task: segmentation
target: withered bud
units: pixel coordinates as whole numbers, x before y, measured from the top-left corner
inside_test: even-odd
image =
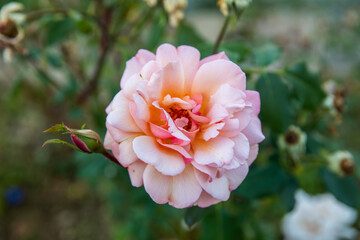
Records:
[[[285,142],[290,145],[292,145],[297,144],[300,138],[299,133],[291,129],[291,130],[288,131],[285,135]]]
[[[18,31],[16,23],[10,19],[7,20],[3,22],[0,22],[0,34],[8,38],[14,38],[18,35]]]
[[[346,151],[338,151],[328,156],[327,160],[328,162],[329,169],[340,176],[347,176],[352,174],[355,170],[355,163],[353,157],[353,156],[350,152]]]
[[[346,175],[350,175],[354,172],[355,168],[355,164],[353,160],[349,158],[343,158],[341,161],[340,165],[341,169],[345,176]]]

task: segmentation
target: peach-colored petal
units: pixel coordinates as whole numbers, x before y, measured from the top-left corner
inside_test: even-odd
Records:
[[[217,178],[211,178],[207,175],[199,171],[195,171],[196,176],[202,188],[209,194],[213,197],[220,200],[225,201],[229,198],[230,194],[229,186],[229,182],[225,176],[224,176]]]
[[[148,109],[146,110],[147,106],[142,106],[142,108],[138,110],[137,107],[137,106],[134,102],[130,102],[129,105],[129,110],[131,115],[134,120],[135,123],[140,130],[141,128],[141,132],[145,133],[146,135],[150,135],[150,131],[148,121],[146,121],[139,117],[138,119],[137,114],[138,112],[140,117],[141,116],[145,118],[149,117],[146,112],[142,112],[142,114],[140,111],[148,111]]]
[[[178,55],[179,59],[181,62],[183,67],[185,83],[184,87],[186,92],[190,92],[190,91],[194,77],[198,69],[200,61],[200,52],[195,48],[188,46],[181,46],[179,47],[178,48]]]
[[[133,147],[133,141],[135,137],[136,136],[129,138],[124,141],[121,142],[118,147],[119,149],[119,153],[115,156],[121,164],[122,165],[125,167],[126,167],[134,162],[138,159],[134,152]]]
[[[194,150],[194,160],[198,163],[204,165],[206,164],[215,165],[219,167],[223,166],[224,164],[228,164],[232,159],[234,155],[234,147],[235,143],[228,138],[220,136],[216,137],[207,141],[199,140],[194,142],[192,146]]]
[[[137,161],[133,163],[128,167],[128,171],[130,178],[132,186],[139,187],[143,185],[143,174],[147,164],[141,161]]]
[[[241,164],[239,168],[234,169],[225,171],[224,175],[228,180],[229,182],[229,186],[231,191],[237,188],[242,182],[245,178],[248,172],[248,166],[245,162],[244,164]]]
[[[150,99],[154,100],[158,100],[161,96],[162,88],[162,73],[160,70],[159,72],[155,72],[151,77],[148,83],[147,88],[148,94]]]
[[[228,110],[231,114],[235,111],[239,111],[245,107],[245,100],[246,96],[244,92],[242,90],[232,87],[228,84],[222,84],[216,93],[211,96],[211,99],[209,105],[211,106],[215,104],[218,104],[222,106]]]
[[[261,125],[261,123],[258,117],[253,117],[252,119],[246,128],[242,131],[248,139],[251,146],[252,145],[258,143],[264,140],[265,137],[264,136],[262,132]]]
[[[198,170],[206,174],[212,178],[215,178],[217,173],[217,169],[216,167],[212,167],[208,165],[203,165],[199,164],[195,161],[192,161],[191,164]]]
[[[143,176],[143,181],[146,192],[149,194],[153,201],[154,201],[159,204],[163,204],[168,202],[172,189],[171,190],[172,184],[172,178],[173,177],[164,175],[156,170],[153,166],[149,165],[146,166]]]
[[[189,165],[187,165],[183,172],[178,175],[173,177],[171,200],[169,204],[177,208],[182,208],[189,207],[195,203],[198,199],[202,191],[202,189],[199,183],[196,178],[193,167]]]
[[[170,62],[163,68],[161,72],[162,89],[162,95],[165,96],[169,94],[170,96],[175,97],[182,97],[184,94],[184,74],[181,63],[179,62]]]
[[[252,119],[252,114],[253,112],[251,108],[244,108],[244,109],[234,114],[235,118],[239,120],[239,126],[238,131],[243,131],[249,124]]]
[[[175,47],[169,44],[162,44],[157,48],[156,55],[156,59],[162,66],[166,66],[169,62],[173,62],[177,60],[177,54],[178,56],[177,50]]]
[[[250,148],[249,142],[247,138],[244,134],[240,133],[237,136],[232,138],[235,144],[234,151],[235,149],[235,155],[241,162],[245,162],[247,158],[248,160]]]
[[[195,76],[191,90],[192,94],[198,93],[202,94],[205,102],[207,102],[210,96],[216,92],[220,87],[222,85],[226,83],[233,87],[241,90],[245,90],[246,81],[245,80],[245,75],[243,71],[236,64],[232,62],[220,59],[206,63],[200,67]]]
[[[150,120],[150,113],[149,108],[143,97],[142,97],[138,94],[133,94],[133,98],[136,105],[136,119],[140,119],[147,122]]]
[[[127,61],[125,70],[122,77],[120,82],[121,84],[121,88],[124,88],[125,84],[130,77],[134,74],[136,73],[140,73],[142,67],[148,62],[152,60],[155,60],[155,55],[152,53],[146,50],[140,49],[142,50],[139,50],[135,57],[134,57],[128,61]]]
[[[229,58],[226,56],[225,52],[220,52],[220,53],[212,55],[201,60],[200,62],[200,66],[201,66],[206,63],[220,59],[227,60],[229,61]]]
[[[248,157],[247,162],[248,166],[250,166],[256,158],[258,154],[258,144],[253,144],[255,145],[251,145],[250,148],[249,159]]]
[[[203,138],[206,142],[207,141],[218,136],[219,134],[219,130],[220,130],[224,127],[225,123],[221,122],[220,123],[214,124],[205,129],[202,129],[202,140]]]
[[[138,83],[138,82],[142,81],[146,81],[140,77],[140,74],[134,74],[127,80],[122,92],[126,98],[130,101],[132,100],[132,96],[135,92],[136,94],[136,87]],[[116,102],[119,102],[117,99]]]
[[[172,144],[167,144],[162,141],[159,139],[156,141],[161,145],[170,149],[172,149],[176,151],[182,155],[183,156],[185,160],[185,164],[190,163],[193,159],[189,152],[185,150],[183,146]]]
[[[118,143],[124,140],[125,139],[138,134],[138,133],[129,132],[125,132],[121,131],[118,129],[114,127],[108,123],[106,123],[106,127],[108,130],[108,132],[114,140],[115,141]]]
[[[210,124],[212,124],[223,120],[227,117],[229,116],[229,112],[221,105],[216,103],[215,105],[214,103],[210,110],[207,114],[206,116],[210,119]]]
[[[197,206],[202,207],[200,208],[205,208],[220,202],[221,200],[215,198],[211,196],[211,195],[204,191],[203,190],[197,202]]]
[[[165,175],[169,175],[173,176],[178,174],[182,172],[185,168],[185,164],[181,155],[177,152],[173,150],[164,147],[157,143],[155,139],[151,137],[147,136],[141,136],[134,139],[133,144],[133,148],[136,155],[139,159],[148,164],[152,165],[160,172]]]
[[[146,80],[150,80],[151,76],[156,72],[160,71],[162,67],[160,63],[156,61],[149,61],[149,62],[145,64],[141,70],[140,75],[142,79]]]
[[[246,96],[246,100],[252,104],[253,114],[258,115],[260,111],[260,98],[259,93],[255,91],[247,90],[246,92],[245,90]]]
[[[113,142],[114,144],[114,140],[111,135],[109,131],[107,131],[104,139],[104,146],[106,149],[110,149],[110,148],[112,144]]]
[[[138,127],[136,123],[133,119],[131,115],[129,110],[129,106],[125,106],[127,107],[117,109],[113,111],[108,115],[106,120],[109,124],[118,129],[125,132],[141,132],[140,128]]]
[[[169,139],[169,138],[173,137],[167,130],[152,123],[150,123],[150,129],[153,135],[158,138],[163,139]]]

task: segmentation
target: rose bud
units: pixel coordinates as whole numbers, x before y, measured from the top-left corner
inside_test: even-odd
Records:
[[[350,175],[354,172],[355,168],[355,164],[353,156],[350,152],[346,151],[338,151],[327,157],[329,158],[327,158],[329,169],[340,176],[346,176]]]
[[[76,146],[81,150],[86,153],[102,153],[104,152],[104,148],[99,135],[95,132],[91,130],[72,130],[72,132],[71,137],[74,144]]]

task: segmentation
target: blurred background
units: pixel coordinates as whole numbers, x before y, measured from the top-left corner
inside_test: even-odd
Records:
[[[0,43],[1,52],[8,48],[0,64],[0,240],[55,239],[63,240],[86,239],[282,239],[281,221],[284,215],[294,208],[294,192],[300,187],[310,194],[330,192],[340,201],[359,211],[360,195],[359,150],[360,85],[360,2],[356,0],[254,0],[246,9],[240,19],[232,18],[220,48],[247,73],[248,88],[259,90],[263,101],[261,118],[266,139],[260,146],[260,153],[243,184],[233,192],[229,201],[204,210],[198,209],[190,211],[175,209],[167,205],[158,205],[153,202],[143,188],[132,187],[126,170],[110,162],[100,155],[80,153],[61,145],[42,146],[43,141],[59,136],[42,132],[54,124],[63,122],[70,127],[79,128],[84,124],[105,137],[105,108],[120,89],[119,82],[126,62],[141,48],[153,51],[162,43],[167,42],[177,45],[185,44],[197,47],[204,58],[210,54],[225,19],[214,0],[188,1],[183,20],[176,27],[169,23],[171,15],[160,3],[151,8],[145,1],[109,0],[24,0],[22,13],[27,17],[17,26],[17,33],[24,30],[24,38],[12,47]],[[279,140],[288,130],[291,125],[299,126],[307,137],[306,149],[293,151],[280,146]],[[328,167],[327,159],[330,154],[339,150],[352,152],[354,165],[348,177]],[[340,103],[331,102],[330,110],[323,104],[329,94],[336,97]],[[271,79],[273,90],[265,87],[265,75]],[[356,229],[360,228],[358,219],[352,226]],[[0,0],[0,8],[10,1]],[[332,87],[322,87],[327,81]]]

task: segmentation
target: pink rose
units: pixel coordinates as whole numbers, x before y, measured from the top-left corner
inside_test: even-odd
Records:
[[[128,168],[132,185],[138,187],[144,185],[146,191],[157,204],[168,203],[177,208],[185,208],[194,205],[205,207],[228,199],[231,191],[237,188],[247,175],[249,166],[255,159],[258,153],[258,143],[264,139],[259,118],[260,100],[258,92],[246,90],[246,78],[242,70],[223,53],[216,54],[201,60],[199,50],[189,46],[181,46],[177,48],[169,44],[163,44],[157,50],[156,55],[146,50],[139,50],[136,56],[129,60],[121,80],[121,90],[114,98],[106,110],[107,114],[105,144],[106,148],[111,149],[121,165]]]

